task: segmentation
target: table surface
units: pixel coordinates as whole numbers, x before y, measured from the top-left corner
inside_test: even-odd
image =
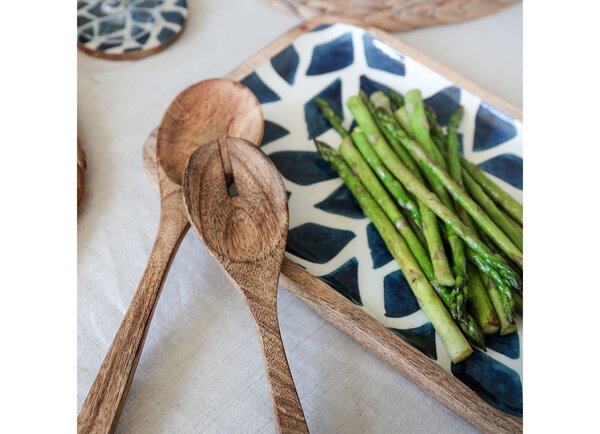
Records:
[[[158,195],[145,176],[141,156],[142,146],[173,98],[188,85],[210,77],[222,76],[302,20],[256,0],[191,0],[188,25],[180,40],[162,53],[135,62],[110,62],[78,53],[78,130],[89,163],[85,176],[86,192],[78,219],[78,404],[80,408],[121,321],[145,267],[145,263],[153,242],[159,217]],[[276,432],[260,347],[250,316],[242,300],[192,231],[184,238],[162,292],[130,392],[118,425],[117,433]],[[390,432],[435,433],[443,432],[462,433],[476,431],[388,366],[324,320],[287,291],[279,289],[279,315],[286,351],[310,430],[314,433],[385,433]],[[397,38],[451,68],[517,107],[522,106],[522,5],[518,3],[490,16],[459,24],[447,25],[395,34]]]

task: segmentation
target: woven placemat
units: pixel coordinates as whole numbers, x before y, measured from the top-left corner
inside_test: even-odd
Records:
[[[515,3],[518,0],[265,0],[269,3],[279,8],[292,12],[305,18],[310,18],[320,15],[326,15],[359,20],[370,26],[393,32],[403,31],[416,28],[467,20],[493,13],[508,5]]]

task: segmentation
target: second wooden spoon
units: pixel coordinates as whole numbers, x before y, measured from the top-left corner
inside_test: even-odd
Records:
[[[137,366],[166,274],[181,240],[189,227],[185,210],[182,202],[180,182],[187,157],[200,145],[217,137],[229,134],[243,137],[258,142],[262,139],[263,119],[260,104],[252,92],[240,83],[226,79],[214,79],[203,81],[191,86],[178,95],[165,114],[159,130],[159,140],[157,152],[162,164],[154,166],[158,176],[160,195],[160,217],[158,233],[143,276],[109,350],[78,415],[78,434],[100,433],[112,433],[115,429]]]
[[[303,412],[290,371],[280,333],[277,312],[277,292],[279,275],[285,249],[288,229],[287,193],[280,175],[273,163],[261,150],[248,141],[237,138],[228,138],[225,145],[215,141],[194,152],[187,163],[183,178],[183,195],[190,222],[211,253],[221,265],[242,294],[254,319],[261,342],[266,363],[267,373],[279,429],[286,433],[308,432]],[[231,167],[238,194],[230,197],[224,167]],[[222,161],[222,147],[227,146],[230,162]]]

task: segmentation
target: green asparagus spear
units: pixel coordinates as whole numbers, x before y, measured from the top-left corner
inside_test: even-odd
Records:
[[[487,213],[497,224],[516,246],[522,251],[523,249],[523,234],[522,227],[515,222],[496,206],[495,202],[489,197],[483,189],[468,172],[464,174],[464,183],[472,197]]]
[[[396,200],[409,214],[411,218],[419,228],[422,227],[421,215],[417,204],[409,196],[405,189],[389,171],[381,161],[374,151],[368,145],[368,140],[359,128],[355,128],[351,136],[357,146],[373,170]]]
[[[468,357],[473,350],[457,326],[423,273],[401,236],[396,230],[383,211],[344,161],[339,153],[323,142],[315,141],[317,149],[325,161],[331,164],[334,169],[343,180],[359,203],[365,214],[375,226],[392,255],[398,263],[416,297],[418,302],[442,340],[453,362],[457,363]]]
[[[515,303],[515,307],[517,312],[522,315],[523,313],[523,297],[521,292],[517,290],[513,290],[512,292]]]
[[[399,142],[397,131],[401,129],[391,113],[387,108],[385,95],[381,92],[374,92],[371,96],[371,101],[376,109],[374,117],[389,142],[403,160],[413,164],[413,159],[409,156],[402,157],[406,151]],[[455,280],[455,294],[458,299],[466,303],[466,299],[463,288],[467,281],[466,266],[466,260],[463,243],[454,231],[452,227],[447,225],[446,228],[453,258],[453,269]],[[454,210],[452,202],[444,188],[435,178],[428,177],[430,184],[443,203],[452,211]],[[411,171],[416,175],[418,180],[422,182],[418,169],[414,168]]]
[[[425,275],[433,277],[434,274],[432,266],[427,253],[410,227],[410,226],[394,202],[372,171],[368,164],[359,151],[355,148],[351,138],[345,136],[340,146],[339,151],[346,163],[359,178],[362,184],[376,201],[402,236]],[[360,135],[353,133],[353,137]]]
[[[404,105],[404,98],[398,93],[392,90],[391,89],[388,93],[389,100],[390,98],[391,111],[394,112]]]
[[[431,137],[430,133],[430,129],[425,110],[425,106],[422,99],[421,91],[417,89],[412,89],[405,94],[405,106],[408,113],[409,119],[413,132],[414,139],[416,140],[430,157],[434,161],[444,169],[447,170],[445,159]]]
[[[464,110],[460,106],[451,114],[448,126],[447,148],[446,150],[449,173],[456,182],[461,186],[463,186],[463,177],[461,163],[460,145],[457,131],[463,116]]]
[[[404,188],[387,169],[373,152],[369,157],[365,156],[367,160],[379,178],[400,206],[406,209],[409,213],[411,220],[421,229],[421,216],[417,205]],[[341,119],[337,115],[330,106],[324,99],[317,98],[316,103],[321,110],[323,115],[343,139],[351,134],[343,127]]]
[[[470,263],[467,269],[469,277],[468,288],[469,295],[468,300],[469,305],[476,319],[484,334],[494,334],[498,332],[499,328],[499,322],[496,313],[481,279],[478,270]]]
[[[380,107],[384,109],[389,112],[391,112],[391,102],[388,96],[384,92],[380,91],[375,91],[370,95],[369,99],[373,105],[374,109]]]
[[[471,265],[468,269],[469,279],[478,279],[469,288],[469,298],[471,302],[471,307],[485,333],[495,333],[498,329],[499,323],[486,290],[480,280],[477,270]],[[464,175],[461,164],[460,147],[457,131],[464,111],[460,107],[452,113],[449,121],[446,154],[450,175],[462,188]],[[506,291],[510,290],[498,272],[487,265],[483,259],[475,252],[470,249],[466,252],[473,264],[483,273],[496,280],[500,289]],[[479,235],[484,243],[488,239],[487,235],[478,233],[475,223],[460,204],[458,210],[459,218],[472,230]],[[497,304],[504,309],[504,315],[511,318],[514,310],[514,301],[501,292],[496,295],[503,302]],[[494,244],[486,242],[492,252],[498,253]],[[514,285],[520,287],[520,282],[516,283],[511,280]],[[494,313],[492,319],[490,312]],[[486,325],[481,322],[485,321]]]
[[[403,106],[394,112],[395,117],[401,126],[407,133],[409,136],[414,137],[414,133],[409,119],[409,115],[406,106]]]
[[[430,126],[430,130],[431,136],[433,140],[443,153],[445,153],[447,149],[447,143],[448,139],[444,133],[443,129],[439,124],[435,113],[431,107],[425,105],[425,109],[428,123]]]
[[[380,206],[391,221],[401,234],[425,275],[440,295],[442,300],[469,340],[479,347],[485,350],[485,338],[475,319],[463,310],[466,300],[462,293],[435,284],[435,278],[432,265],[426,252],[404,218],[401,213],[371,170],[367,162],[353,144],[349,138],[343,138],[339,151],[347,164],[358,177],[363,185]],[[361,143],[365,155],[374,154],[365,136],[357,128],[351,133],[355,143]]]
[[[422,162],[422,167],[424,167],[443,184],[455,200],[463,207],[482,229],[491,237],[501,250],[507,254],[511,260],[521,268],[523,267],[523,254],[513,243],[496,225],[490,218],[470,197],[448,174],[447,172],[428,156],[422,148],[405,134],[402,143],[408,150],[416,161]],[[411,191],[410,187],[403,183],[408,190]]]
[[[405,104],[408,113],[409,119],[415,138],[422,146],[425,151],[432,160],[437,162],[442,168],[447,169],[447,165],[441,153],[431,138],[430,133],[429,125],[427,121],[424,104],[419,90],[412,90],[406,93]],[[466,260],[463,243],[460,238],[455,232],[452,225],[446,224],[446,228],[453,259],[453,269],[456,283],[456,287],[460,290],[465,285],[467,280],[466,267]],[[448,194],[443,183],[428,170],[421,161],[417,161],[421,167],[433,190],[447,208],[454,213],[456,212],[453,202]]]
[[[480,254],[485,260],[497,267],[506,267],[504,260],[491,252],[478,238],[476,234],[442,204],[437,196],[428,190],[426,186],[416,178],[400,160],[397,155],[390,147],[376,129],[369,128],[370,132],[360,124],[367,125],[373,122],[368,110],[359,97],[351,97],[347,103],[355,118],[367,136],[375,151],[390,171],[405,187],[409,191],[419,198],[422,202],[445,222],[454,225],[456,231],[470,247]]]
[[[446,154],[447,163],[449,167],[450,174],[459,186],[463,187],[463,175],[469,175],[462,170],[461,162],[460,145],[458,138],[457,130],[463,115],[463,111],[460,106],[451,116],[449,121]],[[478,233],[475,223],[460,204],[457,208],[459,218],[473,231],[478,234],[480,238],[492,252],[504,257],[502,252],[498,250],[494,244],[485,233]],[[507,281],[501,286],[512,286],[516,288],[521,288],[521,282],[517,274],[514,270],[507,271],[503,269],[498,269],[499,275]],[[484,265],[485,261],[480,258],[475,263]],[[486,264],[485,268],[480,268],[481,272],[485,273],[489,268]],[[504,261],[510,261],[507,256]]]
[[[331,107],[323,98],[317,97],[315,102],[322,112],[324,116],[332,126],[334,129],[342,138],[350,135],[348,130],[345,129],[342,124],[342,120],[338,116]]]
[[[505,311],[503,305],[502,295],[493,281],[486,275],[481,274],[481,277],[487,289],[489,297],[494,307],[500,324],[500,335],[506,335],[517,332],[517,327],[513,318],[510,318],[505,315]]]
[[[498,317],[502,316],[509,323],[513,324],[514,322],[515,303],[512,290],[496,270],[488,265],[478,254],[471,249],[467,249],[467,255],[469,259],[480,271],[481,277],[485,276],[494,286],[496,301],[492,300],[495,309]],[[486,282],[486,287],[490,287]]]
[[[513,198],[488,177],[487,176],[484,171],[474,164],[463,158],[461,161],[464,169],[471,175],[488,194],[492,199],[520,224],[523,225],[523,206]]]
[[[454,286],[455,282],[448,260],[446,256],[439,230],[436,216],[423,201],[418,200],[419,208],[421,214],[422,220],[423,233],[426,239],[430,256],[434,270],[436,279],[441,286]],[[375,135],[380,136],[380,131],[371,113],[377,112],[364,92],[360,92],[358,97],[351,97],[359,100],[361,104],[354,107],[358,111],[358,115],[353,112],[356,121],[369,140],[370,136]],[[421,180],[420,174],[416,164],[399,142],[394,143],[398,148],[399,153],[411,170]],[[352,107],[349,106],[352,112]]]

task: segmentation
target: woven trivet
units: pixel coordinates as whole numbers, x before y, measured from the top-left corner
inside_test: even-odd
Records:
[[[516,2],[516,0],[265,0],[269,3],[279,8],[292,12],[305,18],[310,18],[320,15],[326,15],[360,20],[368,25],[377,27],[388,31],[395,32],[452,22],[462,21],[493,13],[508,5]]]

